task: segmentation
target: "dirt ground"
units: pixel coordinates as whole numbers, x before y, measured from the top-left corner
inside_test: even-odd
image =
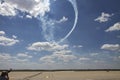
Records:
[[[104,71],[62,71],[48,72],[37,72],[31,71],[33,72],[13,72],[9,73],[10,80],[120,80],[120,71],[112,71],[108,72]]]

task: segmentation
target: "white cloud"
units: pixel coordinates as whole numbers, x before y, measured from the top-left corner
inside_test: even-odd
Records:
[[[86,61],[90,60],[90,58],[82,57],[78,59],[81,61]]]
[[[32,58],[32,56],[31,56],[26,53],[19,53],[18,52],[17,57],[29,58]]]
[[[33,57],[31,56],[26,53],[19,53],[16,55],[12,55],[9,53],[10,54],[6,53],[0,53],[0,63],[5,63],[6,64],[10,63],[10,65],[13,63],[20,63],[25,62],[29,62],[29,60]]]
[[[7,69],[11,68],[16,69],[36,69],[37,67],[37,69],[41,68],[41,65],[42,67],[43,69],[45,66],[46,65],[42,65],[41,64],[37,62],[33,62],[33,60],[31,61],[30,62],[31,58],[23,57],[22,58],[17,56],[18,55],[13,55],[10,53],[0,53],[0,69]],[[26,51],[26,53],[27,53],[27,52]],[[23,52],[23,54],[24,54],[24,53]],[[48,68],[49,68],[49,67],[48,66]]]
[[[20,41],[18,40],[17,40],[9,38],[2,36],[0,36],[0,45],[5,46],[12,46],[17,43]]]
[[[80,45],[74,45],[73,48],[82,48],[84,46]]]
[[[61,60],[65,62],[68,62],[77,58],[75,55],[73,55],[71,50],[62,50],[60,51],[56,51],[53,53],[53,57],[58,58],[56,59]]]
[[[108,32],[115,31],[120,31],[120,22],[116,23],[112,26],[110,27],[106,30],[104,31]]]
[[[28,62],[30,60],[26,59],[16,59],[17,62]]]
[[[0,61],[3,60],[1,61],[9,60],[13,57],[10,56],[10,54],[2,53],[4,54],[0,54]]]
[[[54,63],[58,61],[61,62],[59,61],[67,62],[77,59],[77,57],[69,52],[72,52],[67,50],[65,51],[66,50],[59,52],[60,51],[56,52],[55,51],[52,55],[48,55],[40,58],[40,61],[42,61],[46,63]],[[62,52],[63,52],[63,53],[62,54]]]
[[[68,48],[68,45],[64,44],[65,45],[59,45],[58,43],[52,42],[54,43],[48,42],[36,42],[34,43],[27,48],[28,50],[39,51],[51,51],[62,50]]]
[[[29,15],[26,15],[26,19],[27,18],[31,19],[33,17]]]
[[[114,51],[120,51],[120,45],[118,44],[105,44],[100,48],[102,49]]]
[[[71,50],[68,50],[68,45],[64,44],[65,45],[61,45],[57,43],[53,42],[54,43],[48,42],[38,42],[34,43],[26,49],[29,49],[27,50],[41,51],[52,51],[53,54],[44,56],[40,58],[41,63],[42,62],[49,63],[54,63],[59,60],[59,61],[68,62],[77,58],[76,56],[72,54]]]
[[[68,18],[67,19],[64,15],[63,18],[56,22],[59,23],[65,22],[69,19]]]
[[[38,42],[34,43],[26,49],[29,49],[27,50],[41,51],[52,51],[53,54],[44,56],[40,58],[41,63],[42,62],[49,63],[56,63],[57,61],[68,62],[73,60],[77,58],[76,56],[72,54],[72,51],[68,49],[68,45],[64,44],[65,45],[61,45],[57,43],[53,42],[54,43],[48,42]]]
[[[18,12],[18,10],[22,12],[25,12],[31,15],[32,16],[37,17],[39,15],[44,16],[45,13],[50,11],[50,0],[5,0],[5,2],[0,5],[0,14],[4,16],[15,16]]]
[[[92,56],[96,56],[100,53],[93,53],[89,54]]]
[[[40,61],[47,63],[55,63],[55,60],[52,59],[54,59],[53,55],[49,56],[48,55],[43,57],[42,58],[41,56]]]
[[[3,31],[1,31],[0,34],[3,34],[1,35],[0,36],[0,45],[3,46],[12,46],[17,43],[19,42],[19,40],[11,38],[9,38],[5,36],[5,32]]]
[[[15,40],[17,37],[18,36],[12,35],[12,36]]]
[[[16,11],[14,7],[16,6],[5,2],[2,4],[0,4],[0,15],[5,16],[15,16],[16,15]]]
[[[5,35],[5,32],[4,31],[0,31],[0,36]]]
[[[71,61],[77,58],[75,55],[69,54],[64,55],[62,54],[56,54],[56,56],[58,59],[59,60],[63,60],[61,61],[67,62]]]
[[[70,50],[59,50],[54,52],[56,54],[69,54],[73,52]]]
[[[113,16],[113,14],[110,14],[102,12],[101,14],[102,15],[98,17],[93,21],[97,21],[101,23],[106,22],[110,19],[111,16]]]

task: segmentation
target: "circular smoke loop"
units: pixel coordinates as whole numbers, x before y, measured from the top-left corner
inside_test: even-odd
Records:
[[[72,28],[65,37],[61,39],[58,43],[61,43],[62,42],[69,37],[74,30],[76,26],[78,18],[78,13],[77,4],[76,0],[68,0],[72,5],[74,9],[75,15],[74,23]]]
[[[35,5],[37,4],[35,2],[34,4],[34,0],[32,0],[29,1],[32,1],[30,2],[27,0],[25,0],[27,2],[29,3],[27,4],[26,3],[22,5],[24,6],[22,7],[21,8],[22,2],[23,4],[24,0],[0,0],[2,1],[0,1],[2,5],[7,6],[8,6],[9,3],[9,6],[13,9],[13,13],[15,14],[8,14],[11,16],[16,16],[17,13],[15,13],[15,10],[20,10],[22,12],[27,12],[31,18],[32,17],[38,18],[39,22],[40,20],[42,25],[41,27],[39,26],[41,29],[42,27],[42,34],[46,41],[51,42],[61,43],[67,39],[71,34],[74,30],[76,26],[78,18],[78,13],[77,4],[76,0],[66,0],[71,3],[72,7],[73,7],[75,19],[74,17],[74,23],[71,30],[64,36],[66,37],[62,37],[59,41],[55,40],[54,34],[55,32],[54,33],[55,29],[55,24],[59,23],[60,22],[52,19],[49,19],[48,16],[44,16],[45,13],[50,11],[50,9],[48,8],[50,5],[50,0],[35,0],[36,1],[37,1],[42,5],[39,5],[38,3],[37,8],[38,6],[41,7],[38,11],[38,12],[36,11],[37,9]],[[32,7],[30,8],[25,6],[29,6],[27,5],[29,4],[32,4]],[[7,13],[6,7],[3,7],[3,11],[5,9]],[[14,4],[14,6],[10,6],[10,3]],[[33,15],[31,12],[31,11],[35,13]],[[9,11],[9,7],[8,9],[8,13],[10,13]]]
[[[47,16],[40,16],[39,19],[42,23],[41,29],[42,27],[42,33],[44,37],[48,42],[52,42],[61,43],[71,35],[71,34],[74,30],[76,26],[78,18],[78,13],[77,4],[76,0],[68,0],[66,1],[70,2],[73,7],[75,15],[74,22],[74,23],[71,30],[67,33],[67,35],[58,41],[55,41],[54,38],[54,31],[55,27],[52,23],[51,25],[51,22],[58,23],[54,20],[50,19],[49,20]]]

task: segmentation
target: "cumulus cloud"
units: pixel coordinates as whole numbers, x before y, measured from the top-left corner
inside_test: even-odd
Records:
[[[91,56],[96,56],[100,53],[91,53]]]
[[[12,35],[12,36],[15,40],[17,37],[18,36]]]
[[[28,62],[30,60],[26,59],[16,59],[17,62]]]
[[[10,60],[12,57],[11,58],[10,54],[8,54],[2,53],[4,54],[0,54],[0,61],[3,60],[3,61],[6,60]]]
[[[58,59],[59,60],[63,60],[61,61],[67,62],[71,61],[77,58],[75,55],[69,54],[64,55],[62,54],[56,54],[56,56]]]
[[[68,62],[73,60],[77,58],[76,56],[72,54],[72,51],[68,49],[69,46],[65,44],[61,45],[55,42],[36,42],[34,43],[27,48],[28,50],[39,51],[52,51],[52,54],[41,57],[40,60],[41,62],[50,63],[55,63],[57,61]]]
[[[39,51],[51,51],[62,50],[69,47],[67,46],[69,45],[63,44],[65,45],[61,45],[57,43],[53,42],[36,42],[34,43],[27,48],[28,50]]]
[[[113,51],[120,51],[120,45],[118,44],[104,44],[101,48],[101,49]]]
[[[41,62],[50,63],[55,63],[57,61],[68,62],[73,60],[77,58],[76,56],[72,54],[72,51],[68,49],[68,45],[64,44],[65,45],[61,45],[55,42],[36,42],[34,43],[27,48],[28,50],[39,51],[52,51],[52,54],[41,57],[40,60]]]
[[[60,61],[67,62],[77,59],[78,58],[74,55],[70,53],[72,52],[68,50],[64,50],[60,52],[59,51],[55,52],[51,55],[48,55],[40,58],[40,61],[47,63],[54,63],[58,61],[58,59],[60,63]]]
[[[17,61],[15,62],[29,62],[29,60],[34,56],[28,55],[28,53],[19,53],[13,57],[14,59],[15,60]]]
[[[4,31],[0,31],[0,36],[5,35],[5,32]]]
[[[27,18],[31,19],[33,17],[29,15],[26,15],[26,19]]]
[[[54,59],[53,55],[49,56],[49,55],[43,57],[42,58],[41,56],[40,61],[47,63],[55,63],[55,60],[52,59]]]
[[[34,17],[37,17],[39,15],[44,16],[46,12],[49,12],[50,10],[50,0],[5,0],[4,3],[3,2],[0,6],[0,14],[4,16],[14,16],[19,12],[17,11],[25,12],[29,14]]]
[[[115,31],[120,31],[120,22],[116,23],[112,26],[110,27],[106,30],[104,31],[108,32]]]
[[[4,31],[0,31],[0,35],[1,33],[0,38],[0,45],[3,46],[12,46],[20,41],[18,40],[13,38],[9,38],[5,36],[5,32]]]
[[[4,2],[6,3],[0,4],[0,15],[5,16],[15,16],[16,14],[16,9],[14,7],[16,6],[11,4]]]
[[[101,23],[106,22],[110,19],[111,16],[113,16],[113,14],[110,14],[102,12],[101,14],[102,15],[98,17],[93,21],[97,21]]]
[[[12,46],[17,43],[20,41],[18,40],[17,40],[9,38],[2,36],[0,36],[0,45],[5,46]]]
[[[0,63],[7,63],[12,62],[12,63],[16,62],[14,63],[24,62],[28,62],[32,57],[33,56],[26,54],[28,53],[19,53],[15,55],[11,55],[10,53],[0,53]]]
[[[56,54],[69,54],[73,52],[70,50],[59,50],[54,52]]]
[[[82,57],[78,59],[81,61],[85,61],[90,60],[90,58]]]
[[[17,57],[26,58],[32,58],[32,56],[31,56],[26,53],[19,53],[18,52]]]
[[[63,16],[63,18],[58,21],[55,22],[57,23],[61,23],[67,21],[69,19],[67,17]]]
[[[73,48],[82,48],[84,46],[80,45],[74,45]]]

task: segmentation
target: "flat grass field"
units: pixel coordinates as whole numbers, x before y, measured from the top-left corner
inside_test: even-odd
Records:
[[[44,72],[40,71],[42,72],[36,71],[20,71],[14,72],[14,71],[10,73],[9,74],[10,80],[120,80],[120,71],[108,71],[110,72],[104,71],[56,71],[50,72],[48,71]]]

